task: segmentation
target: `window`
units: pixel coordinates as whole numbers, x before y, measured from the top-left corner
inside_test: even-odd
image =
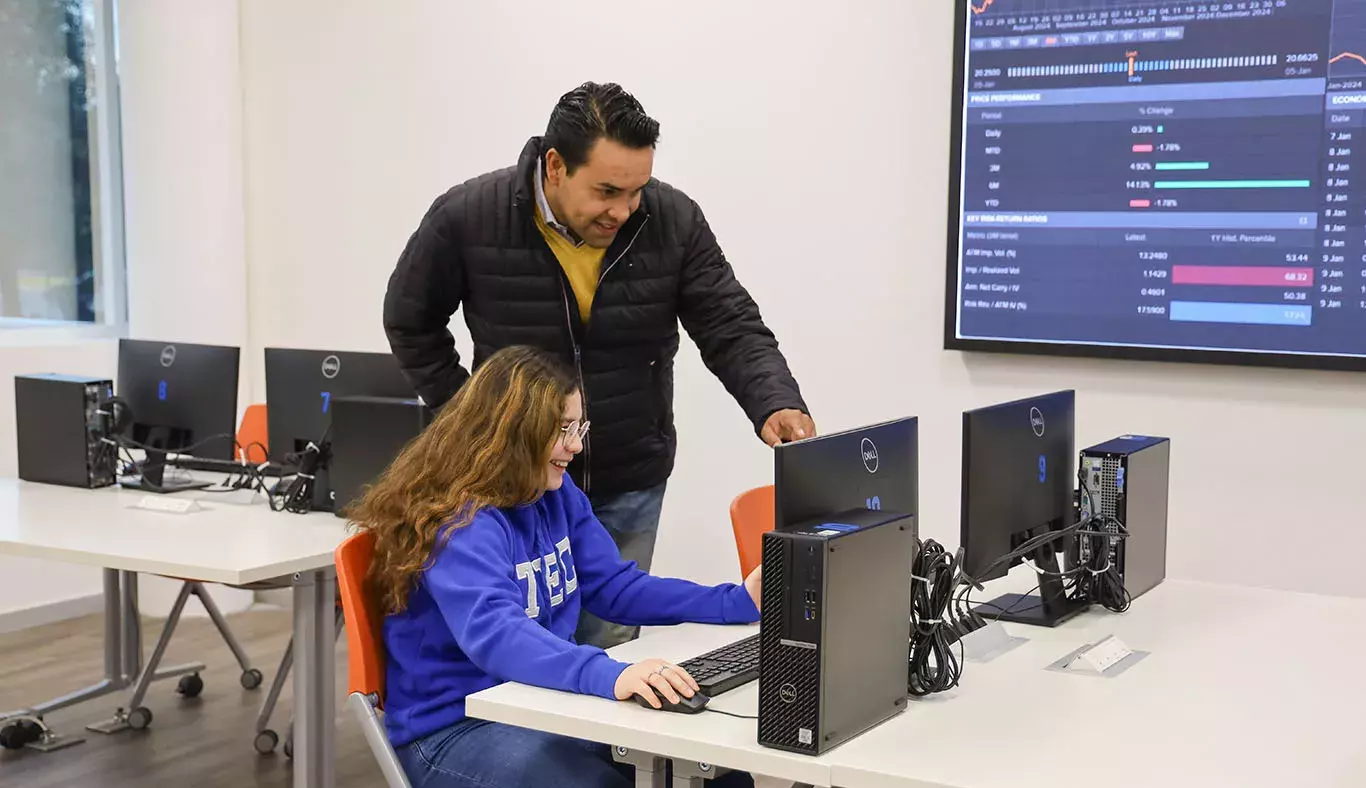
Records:
[[[0,0],[0,202],[0,329],[68,324],[116,326],[123,324],[126,312],[123,255],[123,222],[114,0]]]

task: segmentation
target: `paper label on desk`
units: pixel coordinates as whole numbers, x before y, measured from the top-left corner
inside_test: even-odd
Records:
[[[143,496],[131,507],[150,511],[174,514],[184,514],[204,509],[197,500],[190,498],[171,497],[163,495],[156,494]]]

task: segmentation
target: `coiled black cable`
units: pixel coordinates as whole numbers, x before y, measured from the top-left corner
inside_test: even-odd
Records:
[[[908,693],[919,697],[948,690],[957,686],[962,672],[961,644],[955,652],[954,643],[959,639],[949,613],[959,572],[959,557],[949,553],[934,540],[924,540],[913,561],[911,593],[912,597],[911,634],[908,658]]]

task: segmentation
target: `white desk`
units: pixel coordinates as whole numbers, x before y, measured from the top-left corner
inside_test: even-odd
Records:
[[[1361,679],[1361,656],[1366,650],[1366,601],[1177,581],[1168,581],[1140,599],[1123,616],[1091,611],[1055,630],[1009,627],[1032,641],[990,663],[968,665],[960,688],[942,697],[912,703],[908,712],[830,752],[833,783],[848,788],[1023,788],[1197,786],[1357,788],[1366,784],[1366,748],[1362,744],[1362,713],[1366,706],[1366,682]],[[1149,656],[1116,678],[1067,675],[1043,669],[1078,646],[1112,633]]]
[[[105,679],[94,687],[34,708],[50,710],[128,687],[140,668],[141,648],[136,633],[136,573],[150,573],[237,586],[277,578],[292,578],[294,601],[294,785],[301,786],[332,786],[335,715],[335,573],[333,553],[345,536],[345,522],[329,514],[298,515],[272,512],[264,503],[244,506],[214,501],[214,493],[179,493],[201,499],[204,510],[183,514],[160,513],[132,507],[145,493],[114,488],[87,490],[23,482],[0,478],[0,553],[101,567],[105,570],[106,639]]]
[[[682,761],[701,762],[802,783],[829,786],[830,767],[823,759],[767,748],[757,744],[755,721],[708,713],[689,715],[644,708],[633,702],[617,702],[595,697],[554,691],[513,683],[506,683],[468,697],[467,712],[470,716],[609,744]],[[611,649],[610,655],[628,663],[655,656],[677,662],[758,632],[756,626],[686,625],[646,630],[639,639]],[[757,681],[713,699],[709,707],[753,717],[757,708]]]
[[[700,761],[795,781],[852,788],[1025,788],[1191,786],[1358,788],[1366,783],[1366,748],[1361,747],[1361,715],[1366,706],[1366,682],[1360,678],[1360,654],[1366,653],[1366,601],[1170,581],[1139,600],[1125,616],[1091,611],[1054,630],[1008,625],[1009,630],[1031,641],[987,664],[967,664],[961,688],[926,700],[913,699],[906,712],[817,758],[771,750],[755,744],[755,722],[711,714],[681,715],[508,683],[470,697],[467,708],[472,716],[594,740],[687,761]],[[650,632],[611,653],[627,661],[654,655],[679,661],[750,633],[748,629],[688,626]],[[1078,646],[1112,633],[1151,655],[1114,679],[1062,674],[1044,668]],[[715,708],[755,715],[756,684],[715,698]],[[1302,650],[1287,650],[1285,632],[1301,637]]]

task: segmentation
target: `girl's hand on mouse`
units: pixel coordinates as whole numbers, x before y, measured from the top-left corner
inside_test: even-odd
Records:
[[[626,700],[639,693],[654,709],[663,708],[656,693],[672,703],[679,703],[680,696],[690,698],[698,691],[698,683],[684,670],[678,666],[660,659],[647,659],[629,666],[618,677],[614,686],[615,697],[619,700]]]
[[[762,585],[762,564],[760,564],[744,579],[744,585],[755,605],[756,609],[761,609]]]

